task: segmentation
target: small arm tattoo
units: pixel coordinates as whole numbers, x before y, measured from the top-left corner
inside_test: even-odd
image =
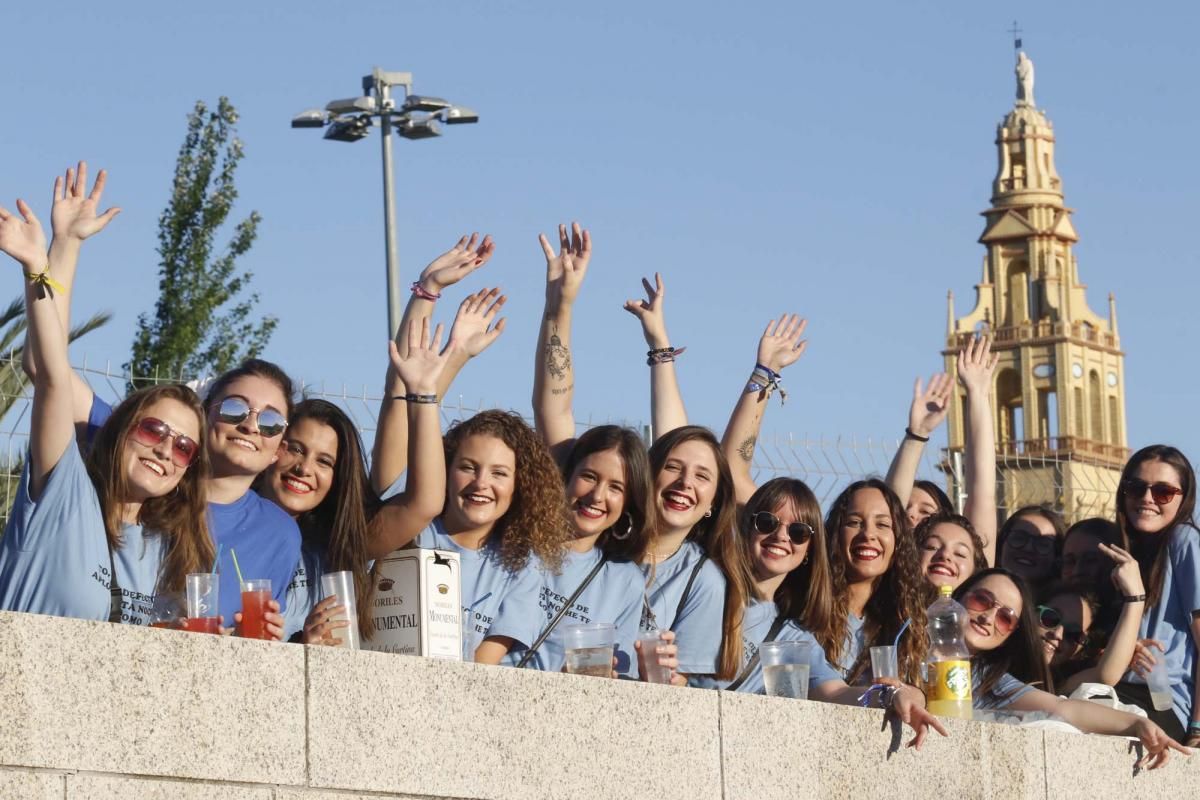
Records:
[[[748,463],[752,461],[752,459],[756,444],[756,437],[752,436],[747,438],[738,446],[737,450],[741,458]]]

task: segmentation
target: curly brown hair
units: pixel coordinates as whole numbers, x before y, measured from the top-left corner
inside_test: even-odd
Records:
[[[926,627],[925,583],[920,568],[920,560],[915,540],[908,526],[907,513],[895,493],[881,480],[873,478],[852,483],[835,500],[827,516],[825,525],[829,555],[833,602],[829,623],[823,630],[812,631],[832,664],[840,662],[844,654],[849,631],[849,580],[845,555],[839,543],[851,502],[858,491],[874,489],[882,494],[888,507],[895,543],[891,564],[884,575],[877,579],[864,610],[864,646],[845,678],[851,684],[863,675],[869,662],[869,646],[891,644],[906,621],[911,625],[899,643],[898,656],[901,677],[908,683],[917,683],[925,649]]]
[[[986,557],[985,544],[968,518],[952,511],[938,511],[922,520],[915,528],[914,537],[919,552],[937,525],[948,524],[958,527],[968,534],[972,545],[972,574],[989,568]],[[938,598],[937,588],[930,583],[928,597],[930,604]]]
[[[548,568],[556,573],[560,569],[566,545],[572,530],[561,474],[547,446],[517,413],[490,409],[452,425],[444,436],[444,447],[447,466],[451,465],[459,446],[466,438],[477,435],[497,438],[513,451],[515,458],[515,488],[511,507],[494,525],[487,539],[497,550],[505,569],[515,572],[525,568],[532,553]]]

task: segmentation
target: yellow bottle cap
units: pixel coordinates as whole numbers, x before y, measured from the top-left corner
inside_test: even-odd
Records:
[[[939,586],[939,595],[942,597],[948,597],[952,595],[953,591],[953,587],[947,584]]]

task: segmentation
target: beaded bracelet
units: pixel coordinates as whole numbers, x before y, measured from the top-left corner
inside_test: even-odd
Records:
[[[647,365],[652,366],[656,364],[669,363],[674,361],[676,357],[682,355],[685,351],[687,347],[674,348],[676,347],[667,347],[665,348],[653,349],[647,352]]]
[[[421,286],[419,281],[415,281],[411,286],[411,292],[419,298],[433,302],[441,298],[441,292],[436,293],[426,290]]]
[[[393,400],[399,400],[412,403],[421,404],[437,404],[439,400],[437,394],[416,394],[410,393],[403,395],[397,395],[392,397]]]

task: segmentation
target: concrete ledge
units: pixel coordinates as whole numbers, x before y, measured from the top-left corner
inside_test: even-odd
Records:
[[[29,771],[0,769],[0,798],[27,798],[31,800],[64,800],[64,776],[56,774],[36,773]]]

